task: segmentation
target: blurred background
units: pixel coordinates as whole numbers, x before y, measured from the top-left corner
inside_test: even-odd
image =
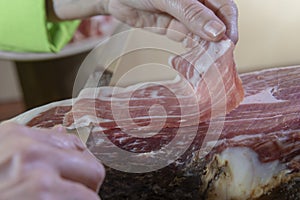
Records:
[[[112,33],[113,27],[109,18],[104,18],[96,23],[88,19],[83,22],[71,43],[66,49],[58,55],[39,55],[38,58],[34,55],[30,55],[24,60],[11,56],[0,59],[0,121],[6,119],[10,118],[26,110],[46,103],[71,97],[73,84],[77,70],[83,60],[95,43],[104,37]],[[287,0],[283,1],[275,0],[253,0],[249,1],[241,0],[236,0],[239,10],[239,23],[240,39],[235,52],[235,57],[238,69],[240,73],[266,68],[296,65],[300,64],[300,37],[300,13],[299,11],[300,1],[296,0]],[[155,36],[157,41],[162,42],[166,41],[165,38],[151,34],[137,33],[130,36],[127,43],[130,47],[131,41],[146,40],[154,41]],[[133,58],[132,64],[143,57],[137,58]]]

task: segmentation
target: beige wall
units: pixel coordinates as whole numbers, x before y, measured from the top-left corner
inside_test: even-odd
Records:
[[[239,23],[240,39],[236,51],[236,61],[241,72],[261,68],[279,66],[293,65],[300,64],[300,0],[236,0],[239,10]]]

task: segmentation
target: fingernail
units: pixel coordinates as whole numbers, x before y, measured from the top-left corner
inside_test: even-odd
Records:
[[[210,36],[214,37],[214,38],[225,32],[226,30],[225,26],[219,22],[214,20],[210,20],[212,21],[207,22],[204,27],[205,32]]]

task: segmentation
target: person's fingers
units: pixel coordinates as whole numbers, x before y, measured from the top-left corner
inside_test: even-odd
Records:
[[[38,141],[58,148],[67,149],[81,150],[82,151],[86,149],[85,145],[82,142],[78,137],[74,135],[68,134],[66,132],[63,128],[59,127],[57,127],[54,129],[49,129],[31,128],[21,125],[13,123],[5,123],[0,126],[1,127],[1,131],[6,133],[7,134],[22,134],[27,136],[33,139]]]
[[[201,0],[202,3],[214,12],[215,12],[218,17],[225,23],[226,27],[226,35],[235,43],[237,43],[238,39],[238,10],[236,4],[231,0]]]
[[[39,170],[35,170],[27,173],[26,174],[24,173],[20,176],[16,176],[10,183],[5,185],[1,185],[0,190],[1,195],[1,199],[6,199],[8,200],[19,199],[25,200],[42,199],[46,197],[42,197],[48,195],[47,193],[51,190],[54,193],[53,189],[48,187],[51,185],[47,183],[51,182],[52,184],[53,185],[58,183],[53,183],[54,176],[56,178],[57,174],[53,173],[53,171],[48,171],[44,169],[42,170],[44,171]]]
[[[176,19],[172,19],[167,29],[167,31],[166,36],[171,39],[175,41],[181,42],[185,39],[189,32],[188,28],[183,24],[177,20]]]
[[[69,180],[83,184],[95,191],[97,190],[104,180],[105,172],[104,168],[97,159],[90,154],[78,151],[72,150],[63,149],[55,148],[51,146],[46,146],[42,144],[37,144],[26,150],[25,154],[23,159],[27,161],[27,168],[25,169],[32,170],[41,168],[44,166],[50,166],[54,169],[58,171],[61,176],[62,177]]]
[[[221,8],[217,14],[218,16],[219,14],[220,19],[223,20],[227,27],[226,34],[235,44],[238,42],[238,13],[237,8],[235,4],[231,5],[226,5]]]
[[[79,150],[76,145],[72,144],[73,140],[68,142],[69,137],[62,138],[66,140],[68,144],[64,144],[64,141],[58,138],[64,134],[52,137],[52,130],[32,129],[19,125],[10,123],[10,124],[1,125],[0,129],[2,137],[0,139],[5,142],[1,145],[1,149],[7,150],[0,156],[0,163],[4,164],[8,161],[9,166],[7,166],[10,172],[9,173],[17,176],[21,173],[28,173],[28,171],[51,168],[57,172],[62,177],[69,180],[83,184],[95,191],[99,189],[100,183],[101,185],[105,175],[104,168],[95,157],[86,150]]]
[[[60,200],[59,199],[63,200],[70,199],[81,199],[96,200],[100,200],[100,198],[96,192],[84,186],[84,185],[73,182],[66,180],[62,180],[61,184],[58,186],[61,186],[57,189],[59,190],[57,193],[56,198],[52,198]],[[63,195],[66,194],[68,195]]]
[[[76,158],[74,157],[67,161],[66,159],[65,165],[61,163],[60,167],[61,173],[63,177],[69,180],[84,184],[85,185],[94,191],[98,191],[104,180],[105,176],[105,170],[102,164],[93,156],[86,153],[85,154],[81,154]],[[75,157],[77,153],[75,153]],[[78,165],[76,166],[73,165]]]
[[[24,131],[23,133],[28,136],[41,142],[43,142],[58,148],[65,149],[81,150],[80,151],[86,150],[86,147],[80,139],[76,136],[75,135],[64,132],[61,133],[55,130],[51,129],[47,129],[33,128],[23,127]]]
[[[26,200],[41,199],[53,199],[57,200],[74,199],[81,199],[98,200],[100,199],[96,193],[83,185],[78,183],[63,179],[56,172],[49,168],[47,169],[39,169],[33,170],[25,174],[17,179],[15,183],[6,188],[0,188],[1,195],[1,199],[13,200],[18,199]]]
[[[122,5],[122,9],[120,9],[116,12],[118,5],[119,7],[119,2],[112,1],[110,5],[110,12],[118,19],[134,27],[139,28],[143,28],[147,30],[155,33],[167,35],[171,39],[177,41],[182,41],[185,36],[188,32],[187,28],[181,23],[168,14],[155,12],[150,9],[146,10],[140,10],[138,6],[133,3],[135,2],[127,1]],[[135,7],[132,6],[135,5]]]
[[[160,34],[164,34],[165,35],[170,39],[178,42],[182,42],[190,31],[187,29],[185,25],[184,25],[176,19],[170,16],[163,14],[154,14],[156,15],[155,20],[152,20],[152,23],[149,23],[149,18],[145,17],[139,19],[146,19],[147,22],[143,22],[145,23],[143,24],[147,23],[148,26],[143,28],[149,31]],[[149,12],[144,12],[141,14],[146,15],[150,16],[149,17],[153,16],[153,14]]]
[[[152,3],[153,5],[162,11],[168,13],[181,22],[193,33],[197,35],[206,40],[213,41],[217,41],[221,39],[225,35],[226,28],[223,22],[215,15],[213,11],[212,11],[197,0],[153,0]]]

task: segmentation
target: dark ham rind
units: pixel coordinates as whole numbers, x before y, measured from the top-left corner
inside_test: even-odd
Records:
[[[220,190],[220,181],[230,186],[233,181],[231,176],[230,167],[226,166],[232,162],[222,158],[224,152],[237,149],[239,152],[249,150],[251,156],[257,159],[255,167],[265,164],[269,166],[265,172],[270,172],[275,178],[268,181],[267,185],[257,187],[262,190],[254,192],[254,196],[246,197],[240,199],[262,196],[262,199],[299,199],[300,195],[299,189],[300,151],[300,66],[294,66],[249,73],[241,75],[245,92],[245,98],[239,107],[226,116],[222,133],[218,142],[209,154],[202,154],[205,148],[200,150],[209,122],[204,122],[199,125],[198,133],[193,143],[183,156],[172,164],[164,168],[150,173],[136,174],[121,172],[107,167],[106,178],[100,192],[103,199],[206,199],[227,199],[216,192]],[[126,137],[125,133],[117,129],[112,129],[106,133],[110,140],[123,149],[134,152],[148,152],[154,149],[159,149],[170,141],[176,133],[176,128],[165,128],[157,135],[146,141],[140,138]],[[97,142],[99,132],[93,132],[90,137],[88,143],[90,149],[96,156],[100,154]],[[254,177],[258,175],[246,170],[246,173]],[[186,133],[195,128],[185,127]],[[52,115],[52,110],[43,113]],[[245,168],[244,162],[239,168]],[[32,124],[39,124],[33,119]]]
[[[233,59],[233,53],[234,45],[229,39],[216,43],[212,43],[203,41],[198,45],[187,53],[176,57],[171,60],[171,66],[180,73],[174,80],[151,83],[142,83],[125,88],[109,87],[96,88],[94,89],[89,88],[83,90],[76,100],[71,111],[65,116],[64,125],[70,128],[90,126],[89,125],[99,126],[104,130],[119,128],[123,131],[138,132],[146,132],[160,130],[164,128],[180,127],[186,126],[197,125],[201,122],[220,116],[224,116],[239,105],[243,98],[243,90],[241,81],[236,71]],[[162,113],[159,109],[149,114],[149,110],[153,111],[153,105],[160,105],[165,110]]]

